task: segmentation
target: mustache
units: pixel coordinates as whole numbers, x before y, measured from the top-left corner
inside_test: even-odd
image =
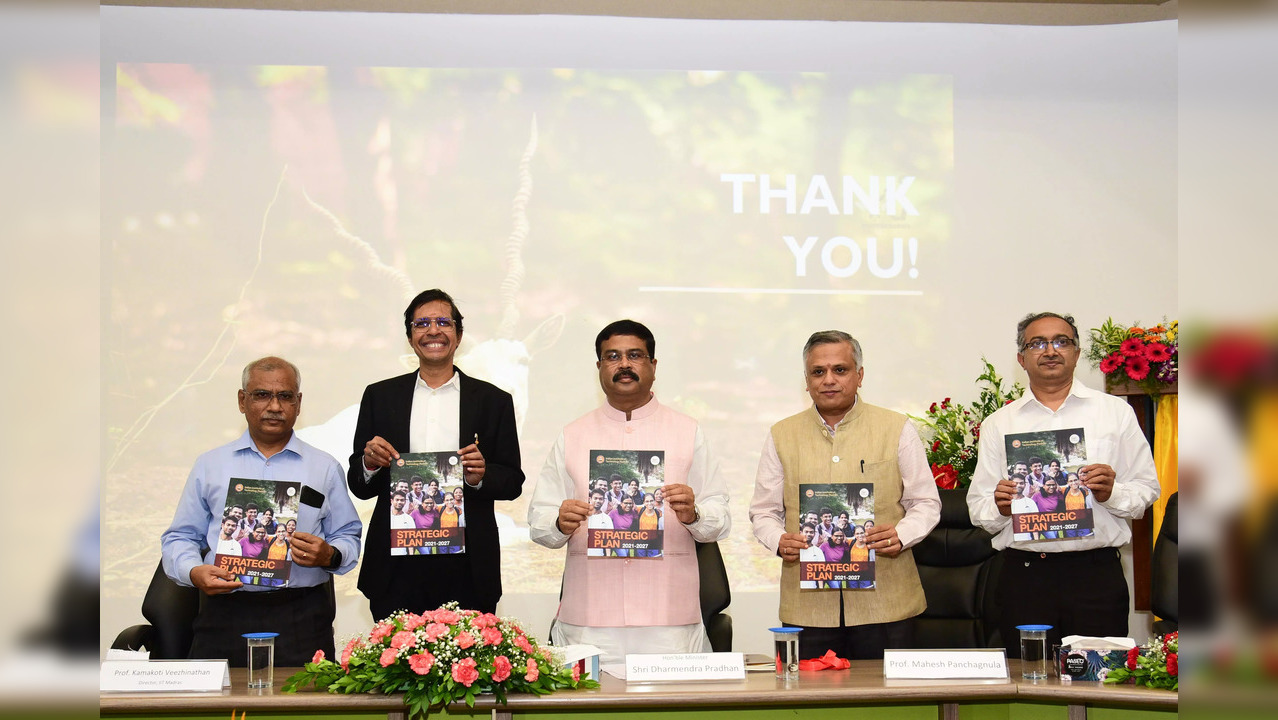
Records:
[[[639,379],[636,373],[628,369],[622,369],[613,375],[612,381],[616,382],[623,378],[629,377],[631,379],[637,382]]]
[[[284,420],[285,416],[283,413],[269,412],[262,415],[263,419],[270,420]]]

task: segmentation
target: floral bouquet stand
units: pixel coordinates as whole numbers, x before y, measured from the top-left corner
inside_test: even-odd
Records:
[[[455,602],[418,615],[402,610],[376,624],[369,632],[349,640],[337,661],[325,658],[322,651],[283,684],[284,692],[296,692],[311,686],[335,693],[403,693],[409,718],[425,718],[432,709],[461,700],[473,707],[476,695],[491,693],[504,705],[508,693],[547,694],[563,688],[598,688],[598,683],[581,677],[578,669],[565,667],[549,647],[539,647],[514,620],[472,610],[460,610]]]

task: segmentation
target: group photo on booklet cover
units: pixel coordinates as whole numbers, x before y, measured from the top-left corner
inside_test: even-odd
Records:
[[[866,534],[874,525],[874,504],[873,485],[869,483],[826,484],[818,483],[801,483],[799,487],[801,531],[809,547],[799,552],[800,589],[870,589],[875,587],[874,571],[875,551],[866,544]]]

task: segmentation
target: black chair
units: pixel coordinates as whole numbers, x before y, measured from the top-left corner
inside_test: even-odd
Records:
[[[1177,630],[1178,626],[1178,492],[1172,494],[1167,501],[1164,516],[1153,549],[1151,564],[1151,611],[1160,619],[1153,624],[1153,631],[1158,634],[1165,634]]]
[[[732,648],[732,617],[724,612],[731,603],[731,593],[725,565],[717,542],[697,543],[696,548],[700,585],[700,603],[703,622],[713,650],[717,652],[730,652]]]
[[[166,576],[160,563],[156,568],[142,603],[142,614],[150,624],[134,625],[119,633],[112,645],[112,649],[140,650],[144,648],[150,651],[150,657],[154,659],[184,659],[188,657],[193,638],[192,624],[199,611],[200,593],[197,589],[179,585]]]
[[[942,507],[940,521],[930,534],[913,548],[913,555],[925,593],[927,608],[915,621],[915,646],[919,648],[978,648],[1003,646],[997,620],[999,613],[995,592],[1002,563],[1002,555],[993,549],[990,534],[971,524],[966,505],[966,492],[940,492]]]

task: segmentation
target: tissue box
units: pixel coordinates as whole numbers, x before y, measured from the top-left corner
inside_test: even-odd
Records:
[[[1110,668],[1122,666],[1126,661],[1128,650],[1062,649],[1060,653],[1060,676],[1063,681],[1067,678],[1073,681],[1095,681],[1104,680]]]

